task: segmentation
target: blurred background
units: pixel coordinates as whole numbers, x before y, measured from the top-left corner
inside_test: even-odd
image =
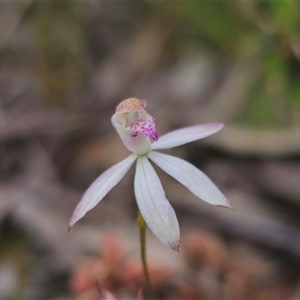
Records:
[[[181,230],[181,249],[179,254],[164,246],[148,231],[148,256],[150,272],[158,299],[300,299],[300,4],[296,1],[139,1],[97,1],[51,2],[29,1],[0,2],[0,299],[98,299],[95,277],[119,299],[136,299],[137,291],[143,282],[139,253],[139,240],[136,220],[138,211],[133,192],[134,167],[96,208],[89,213],[67,233],[69,218],[85,190],[102,172],[129,155],[109,121],[117,104],[125,98],[136,97],[147,100],[147,110],[155,115],[159,135],[180,127],[213,121],[227,122],[228,126],[218,134],[203,140],[167,151],[191,162],[206,173],[234,205],[235,211],[209,206],[162,172],[157,170],[169,199],[177,214]]]

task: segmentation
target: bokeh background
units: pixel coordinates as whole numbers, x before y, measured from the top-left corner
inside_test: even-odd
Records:
[[[110,120],[116,106],[122,100],[133,96],[147,100],[148,110],[155,115],[159,135],[179,127],[214,121],[228,122],[228,126],[215,136],[167,151],[191,162],[207,174],[234,205],[235,211],[210,206],[199,200],[177,182],[157,170],[169,199],[177,214],[181,228],[181,249],[179,254],[164,246],[148,231],[148,254],[150,273],[158,299],[300,299],[300,5],[298,1],[27,1],[0,2],[0,299],[98,299],[95,277],[119,299],[136,299],[137,290],[143,283],[140,261],[136,205],[133,192],[134,167],[100,204],[67,233],[68,220],[83,193],[99,174],[129,154],[112,127]]]

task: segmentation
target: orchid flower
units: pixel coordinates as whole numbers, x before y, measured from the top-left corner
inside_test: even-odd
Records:
[[[161,242],[175,250],[179,251],[179,226],[175,212],[167,198],[159,178],[151,164],[149,159],[157,165],[164,171],[177,180],[186,187],[195,195],[209,204],[231,208],[231,204],[208,177],[193,165],[177,157],[160,153],[155,150],[172,148],[207,137],[221,130],[226,125],[222,123],[210,123],[183,128],[167,133],[158,139],[157,131],[154,117],[145,110],[146,101],[135,98],[130,98],[123,101],[116,107],[116,111],[111,120],[113,125],[118,133],[124,144],[132,154],[122,161],[108,169],[95,180],[85,193],[75,210],[69,222],[69,229],[90,210],[94,208],[115,185],[123,178],[135,161],[137,162],[134,183],[134,191],[139,209],[147,225]]]

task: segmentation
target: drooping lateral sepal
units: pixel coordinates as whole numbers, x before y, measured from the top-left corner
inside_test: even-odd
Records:
[[[226,207],[233,209],[229,201],[220,191],[214,183],[202,172],[194,166],[188,162],[182,159],[173,156],[160,153],[153,151],[148,152],[148,157],[164,171],[171,176],[177,180],[191,191],[195,195],[204,201],[213,205]]]
[[[138,155],[132,154],[122,161],[107,170],[98,177],[92,184],[85,193],[74,211],[69,223],[69,229],[80,219],[89,211],[95,207],[104,197],[124,176],[128,171],[136,159]]]
[[[175,250],[178,251],[179,247],[179,237],[180,239],[179,227],[176,215],[166,196],[160,181],[154,169],[146,156],[140,156],[137,160],[136,172],[134,184],[135,195],[139,209],[145,221],[148,226],[161,242]]]

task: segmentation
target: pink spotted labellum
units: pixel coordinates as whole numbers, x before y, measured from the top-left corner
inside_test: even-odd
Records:
[[[111,120],[113,125],[118,133],[124,144],[132,154],[100,175],[88,189],[77,206],[69,222],[69,229],[90,210],[96,206],[104,197],[124,176],[136,160],[136,170],[134,182],[134,191],[139,209],[148,226],[161,242],[178,251],[180,234],[176,215],[166,196],[161,183],[149,160],[153,161],[159,167],[186,187],[195,195],[209,204],[231,208],[231,204],[208,177],[202,172],[191,164],[177,157],[160,153],[155,150],[172,148],[207,137],[221,130],[226,125],[222,123],[208,123],[179,129],[166,134],[158,139],[154,117],[145,110],[146,101],[135,98],[130,98],[123,101],[117,106],[116,111]]]

